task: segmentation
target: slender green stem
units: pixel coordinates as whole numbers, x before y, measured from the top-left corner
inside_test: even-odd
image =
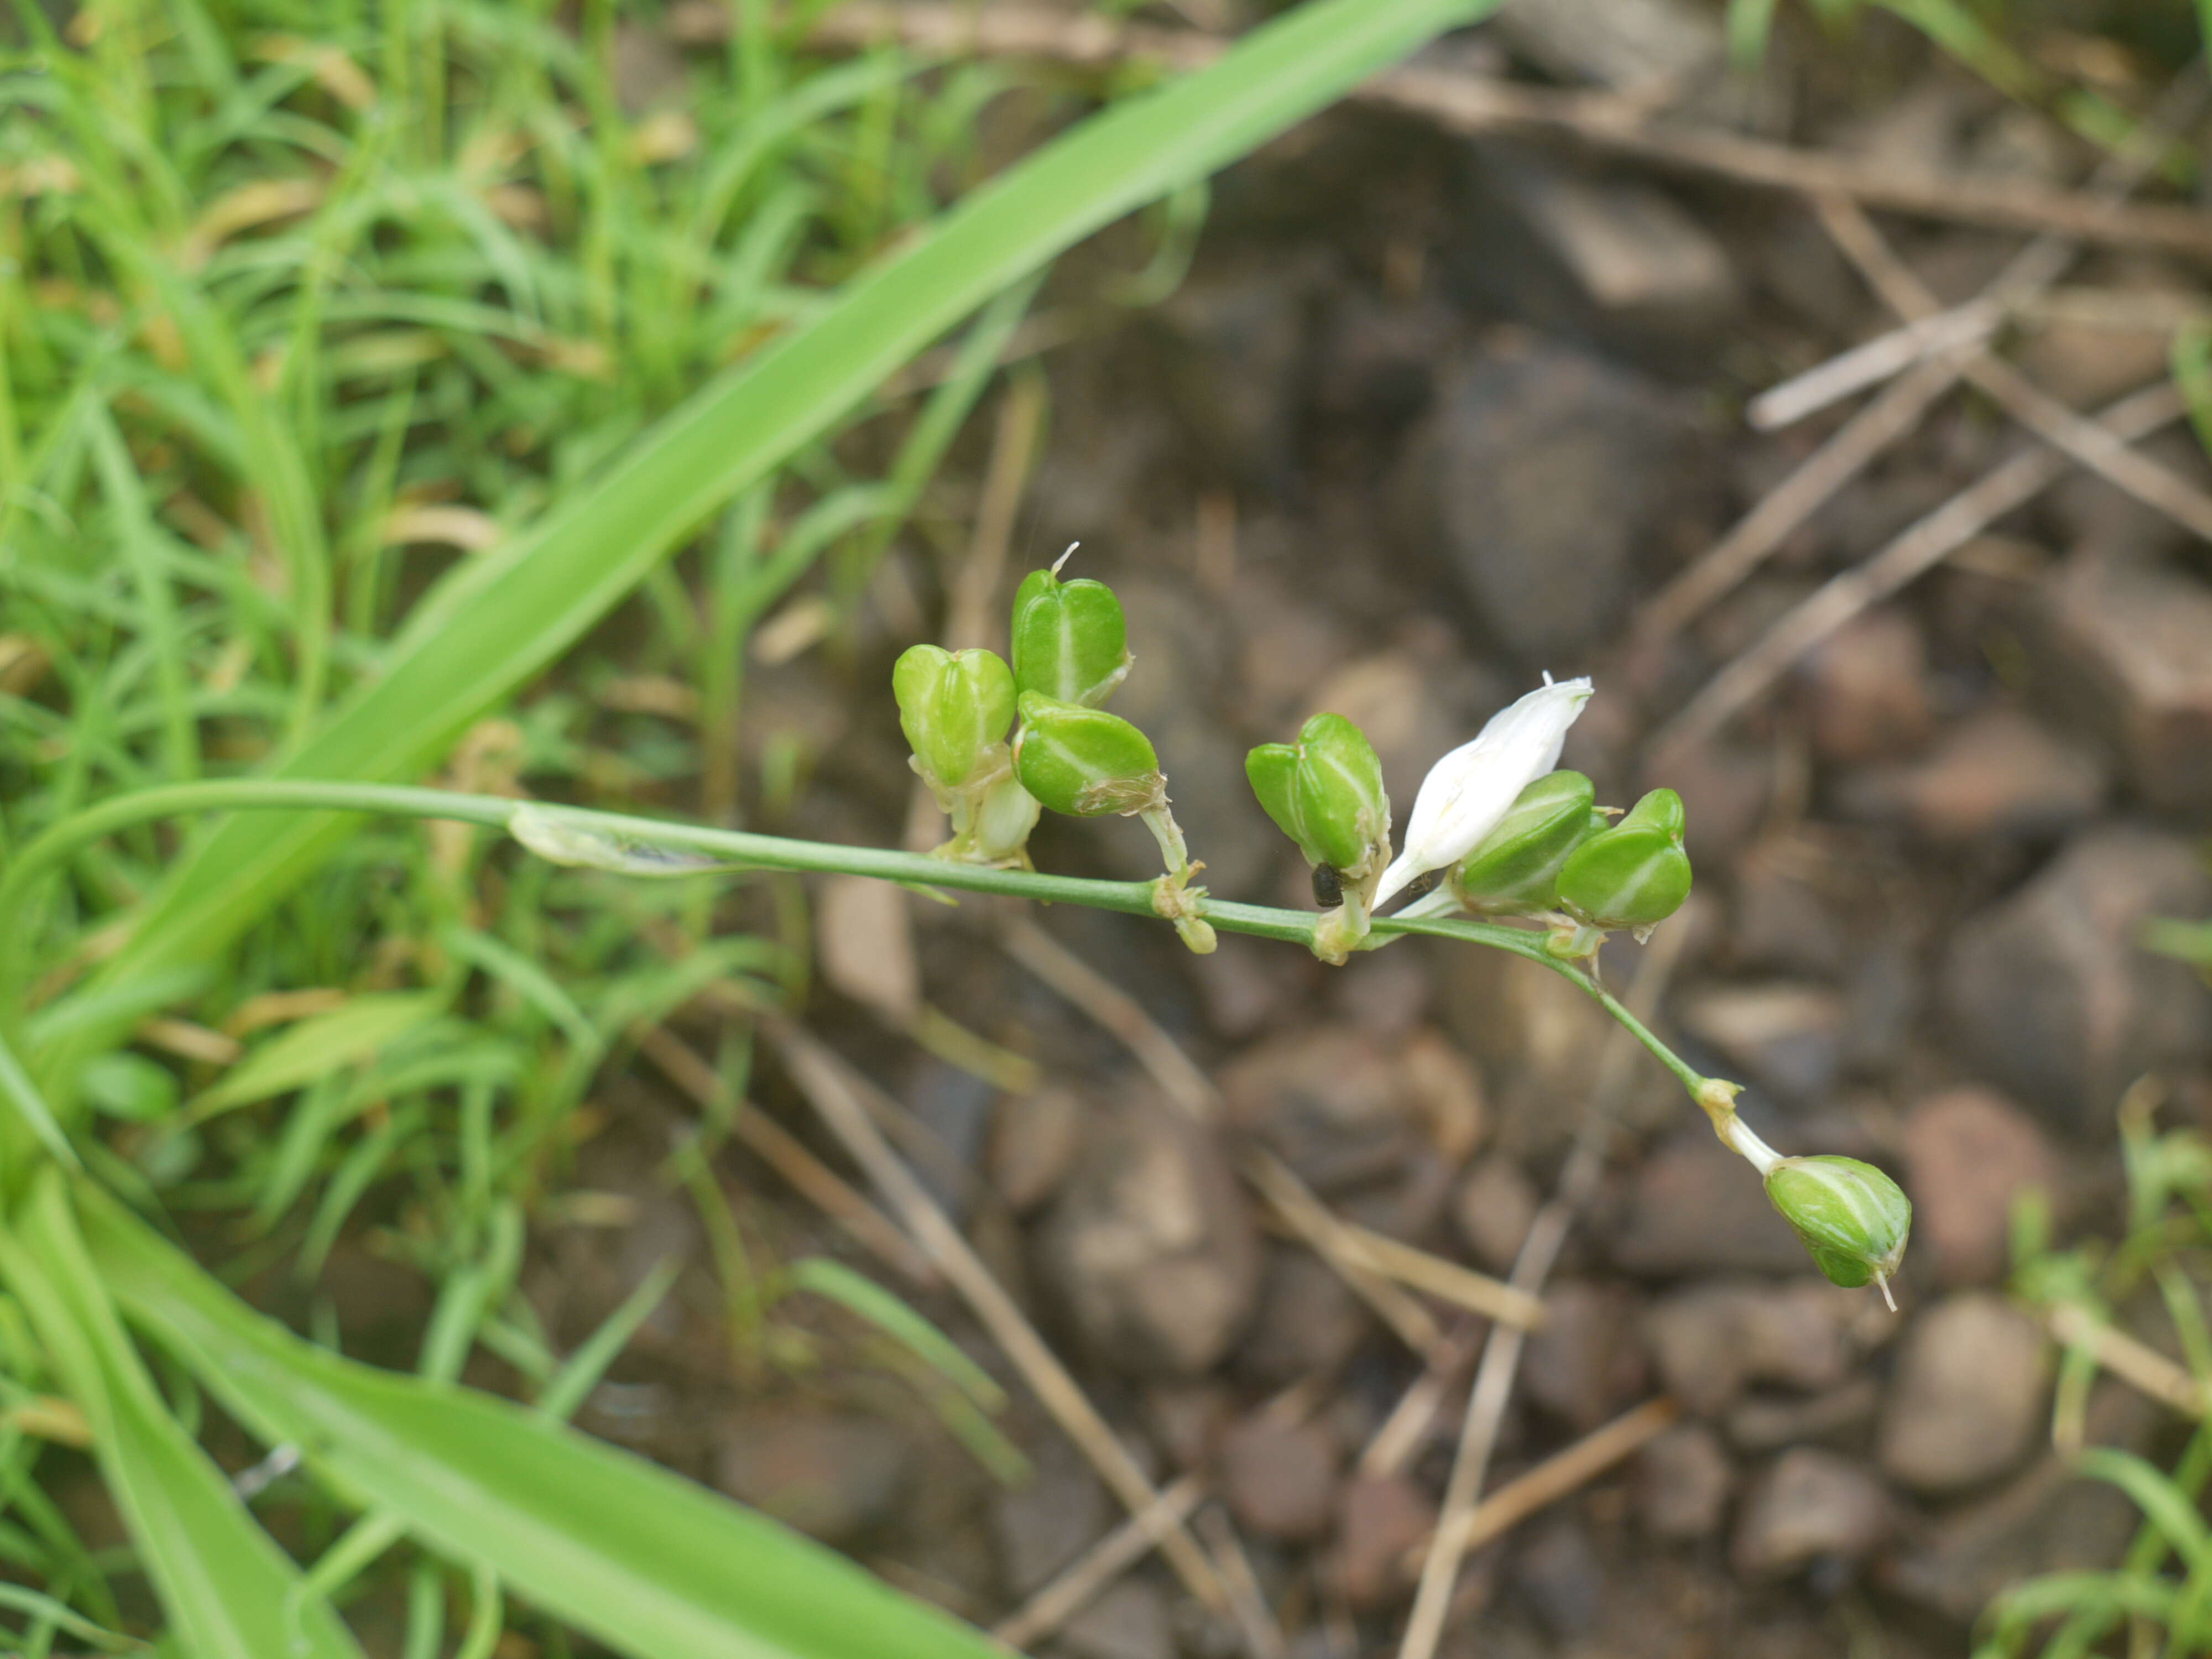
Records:
[[[1141,915],[1156,915],[1154,884],[1074,878],[966,864],[903,851],[794,840],[724,829],[420,787],[320,781],[229,780],[165,786],[113,797],[49,829],[24,847],[0,881],[0,937],[21,938],[26,905],[37,883],[89,842],[130,825],[198,812],[252,810],[314,810],[460,821],[505,831],[524,806],[585,835],[698,853],[739,867],[863,875],[912,885],[1077,904]],[[1376,937],[1413,934],[1455,939],[1502,950],[1538,963],[1581,988],[1674,1073],[1701,1108],[1713,1111],[1716,1084],[1689,1066],[1588,973],[1546,952],[1540,933],[1464,918],[1385,916],[1370,922]],[[1207,899],[1194,902],[1201,915],[1216,928],[1311,946],[1318,914]]]

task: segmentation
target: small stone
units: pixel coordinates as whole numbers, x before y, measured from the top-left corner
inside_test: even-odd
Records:
[[[1290,1542],[1310,1541],[1325,1533],[1334,1511],[1340,1449],[1333,1432],[1320,1420],[1285,1425],[1255,1414],[1231,1426],[1223,1439],[1218,1459],[1224,1498],[1240,1523],[1259,1535]]]
[[[1263,1042],[1231,1062],[1218,1077],[1231,1120],[1238,1127],[1259,1135],[1310,1185],[1323,1192],[1370,1181],[1398,1170],[1421,1143],[1420,1128],[1404,1073],[1389,1050],[1362,1029],[1328,1023]]]
[[[1387,1605],[1410,1591],[1414,1578],[1406,1567],[1407,1557],[1430,1536],[1437,1520],[1436,1506],[1418,1484],[1402,1474],[1358,1477],[1346,1483],[1339,1496],[1336,1538],[1329,1565],[1334,1583],[1353,1609],[1366,1610]]]
[[[1057,1286],[1068,1315],[1093,1354],[1107,1364],[1138,1375],[1194,1376],[1210,1368],[1226,1354],[1249,1322],[1258,1292],[1260,1249],[1254,1223],[1237,1183],[1211,1134],[1133,1085],[1113,1109],[1095,1114],[1085,1123],[1074,1173],[1047,1214],[1036,1243],[1039,1266]]]
[[[991,1516],[1006,1585],[1017,1597],[1032,1595],[1109,1529],[1114,1522],[1113,1508],[1105,1488],[1070,1443],[1057,1435],[1039,1440],[1034,1453],[1031,1478],[1024,1486],[998,1494],[993,1504]]]
[[[1921,1103],[1905,1117],[1902,1133],[1905,1183],[1914,1204],[1913,1251],[1944,1285],[1992,1284],[2002,1276],[2009,1260],[2010,1212],[2014,1196],[2031,1188],[2056,1191],[2057,1158],[2039,1128],[2023,1111],[1996,1092],[1973,1086],[1944,1091]]]
[[[2105,770],[2094,756],[2055,735],[2022,711],[2000,704],[1970,715],[1949,729],[1931,755],[1911,764],[1871,769],[1844,778],[1837,792],[1838,805],[1847,816],[1870,823],[1901,824],[1935,842],[1972,842],[1991,837],[2050,837],[2077,830],[2099,812],[2110,789]]]
[[[1283,838],[1255,805],[1243,769],[1247,744],[1224,722],[1226,667],[1232,653],[1218,605],[1187,586],[1147,577],[1115,575],[1112,584],[1123,605],[1131,647],[1141,665],[1115,693],[1111,710],[1144,730],[1161,755],[1176,817],[1194,856],[1206,863],[1202,882],[1221,894],[1250,892],[1261,883],[1279,857]],[[1134,821],[1109,817],[1090,821],[1102,854],[1115,872],[1134,880],[1160,874],[1160,856],[1154,841]],[[1071,574],[1083,569],[1080,552]]]
[[[1735,1480],[1733,1466],[1717,1436],[1703,1424],[1688,1423],[1670,1429],[1647,1445],[1639,1455],[1635,1485],[1638,1510],[1646,1528],[1661,1538],[1693,1540],[1711,1536],[1719,1530]]]
[[[1826,1093],[1838,1077],[1849,1011],[1845,996],[1830,988],[1783,981],[1707,988],[1684,995],[1678,1013],[1684,1029],[1717,1049],[1749,1080],[1790,1101],[1810,1101]]]
[[[2017,346],[2019,367],[2042,388],[2079,410],[2091,410],[2167,374],[2170,340],[2161,331],[2116,330],[2059,316],[2028,324]],[[2169,306],[2194,303],[2191,287],[2178,272],[2157,264],[2131,261],[2114,270],[2101,285]]]
[[[1665,758],[1665,775],[1652,774],[1643,780],[1639,787],[1672,787],[1682,797],[1686,809],[1685,846],[1695,868],[1712,871],[1729,867],[1754,837],[1776,794],[1777,770],[1772,750],[1728,740],[1714,739],[1674,747]]]
[[[1511,1574],[1512,1583],[1555,1638],[1565,1643],[1589,1636],[1603,1623],[1608,1578],[1582,1524],[1571,1515],[1559,1515],[1545,1521],[1516,1553]]]
[[[1852,1304],[1823,1280],[1804,1279],[1780,1285],[1739,1281],[1705,1285],[1669,1296],[1653,1307],[1644,1319],[1644,1331],[1660,1376],[1689,1411],[1707,1418],[1718,1414],[1752,1382],[1776,1382],[1806,1389],[1832,1389],[1846,1376],[1852,1357],[1847,1334]]]
[[[908,895],[896,884],[863,877],[839,875],[823,883],[816,920],[817,959],[823,977],[839,994],[863,1004],[896,1026],[904,1027],[920,1009],[921,988]]]
[[[1460,282],[1486,308],[1555,332],[1582,337],[1671,374],[1689,368],[1720,333],[1737,305],[1741,289],[1726,249],[1691,212],[1658,187],[1644,180],[1594,172],[1524,142],[1488,137],[1468,143],[1468,198],[1462,255],[1454,262]]]
[[[1646,1157],[1634,1176],[1621,1225],[1612,1244],[1613,1261],[1626,1271],[1654,1277],[1715,1272],[1797,1273],[1807,1263],[1803,1245],[1768,1201],[1757,1173],[1703,1127],[1688,1127],[1667,1139]]]
[[[1165,301],[1145,313],[1145,329],[1158,341],[1158,381],[1193,449],[1216,473],[1266,493],[1283,489],[1293,468],[1297,426],[1311,369],[1316,304],[1326,275],[1319,261],[1296,259],[1246,270],[1196,272]]]
[[[1425,1027],[1407,1034],[1399,1047],[1398,1057],[1403,1085],[1415,1117],[1425,1131],[1430,1146],[1446,1165],[1456,1168],[1481,1144],[1488,1130],[1488,1111],[1481,1077],[1466,1056],[1440,1030]]]
[[[2024,1473],[1989,1495],[1950,1508],[1915,1535],[1913,1548],[1897,1553],[1882,1572],[1882,1588],[1938,1611],[1962,1626],[1978,1618],[1999,1591],[2047,1572],[2107,1571],[2118,1565],[2142,1523],[2142,1515],[2123,1491],[2106,1482],[2081,1480],[2070,1457],[2045,1454]],[[2161,1424],[2162,1409],[2113,1380],[2092,1389],[2085,1443],[2144,1450]]]
[[[1509,1271],[1540,1206],[1542,1200],[1534,1185],[1511,1157],[1499,1152],[1480,1158],[1463,1176],[1454,1196],[1452,1212],[1456,1225],[1478,1264],[1496,1274]]]
[[[1538,1157],[1563,1146],[1574,1133],[1576,1115],[1559,1110],[1560,1101],[1586,1098],[1595,1078],[1597,1057],[1615,1026],[1601,1008],[1571,982],[1503,951],[1451,946],[1448,941],[1415,941],[1445,947],[1429,955],[1439,978],[1439,1016],[1478,1066],[1487,1086],[1494,1143],[1500,1151],[1526,1157]]]
[[[1881,1390],[1873,1377],[1856,1376],[1838,1388],[1808,1398],[1770,1395],[1755,1395],[1741,1401],[1728,1413],[1725,1425],[1729,1443],[1747,1454],[1769,1451],[1802,1443],[1826,1439],[1857,1427],[1874,1417],[1881,1404]]]
[[[900,1510],[913,1460],[914,1448],[898,1425],[881,1419],[792,1407],[746,1410],[732,1417],[721,1432],[715,1456],[716,1485],[727,1494],[827,1543],[848,1544],[890,1521]]]
[[[1501,646],[1528,668],[1564,667],[1618,628],[1635,584],[1639,551],[1700,534],[1703,443],[1686,407],[1657,385],[1583,354],[1554,345],[1531,343],[1482,356],[1448,374],[1431,413],[1416,431],[1394,492],[1406,515],[1400,532],[1413,548],[1440,550],[1469,602]]]
[[[994,1113],[985,1160],[992,1185],[1006,1205],[1018,1214],[1027,1213],[1053,1196],[1073,1166],[1083,1118],[1082,1104],[1072,1091],[1048,1085],[1028,1096],[1001,1099]]]
[[[1881,1467],[1894,1480],[1926,1492],[1948,1492],[1980,1484],[2015,1467],[2031,1449],[2043,1421],[2049,1368],[2047,1345],[2035,1321],[1996,1293],[1972,1291],[1952,1296],[1917,1316],[1905,1336],[1878,1440]]]
[[[1725,43],[1711,15],[1680,0],[1515,0],[1498,11],[1494,24],[1516,52],[1560,79],[1593,82],[1622,93],[1650,92],[1670,87],[1715,67],[1721,59]]]
[[[1883,607],[1864,613],[1808,655],[1797,673],[1807,700],[1811,739],[1818,756],[1831,763],[1849,764],[1910,753],[1925,741],[1934,725],[1927,689],[1928,647],[1912,614],[1899,607]]]
[[[1061,1626],[1055,1646],[1072,1659],[1174,1659],[1177,1650],[1168,1600],[1159,1588],[1146,1579],[1124,1577],[1108,1586]]]
[[[1838,910],[1812,878],[1820,854],[1796,838],[1774,838],[1750,848],[1736,864],[1729,944],[1732,960],[1745,967],[1792,976],[1832,980],[1841,975],[1850,955]]]
[[[1554,1285],[1545,1295],[1546,1321],[1530,1337],[1522,1361],[1522,1377],[1529,1399],[1579,1433],[1589,1432],[1644,1394],[1649,1365],[1635,1317],[1637,1299],[1626,1286],[1571,1280]]]
[[[1340,1275],[1306,1249],[1279,1247],[1270,1251],[1252,1329],[1234,1356],[1238,1376],[1263,1388],[1283,1388],[1310,1375],[1332,1373],[1348,1358],[1374,1328],[1374,1317]]]
[[[2212,1053],[2212,998],[2192,968],[2141,949],[2139,930],[2152,916],[2197,917],[2212,907],[2212,884],[2190,842],[2118,824],[2087,832],[2014,895],[1968,919],[1954,935],[1942,984],[1951,1028],[1966,1054],[1988,1076],[2067,1129],[2100,1138],[2107,1133],[2118,1095],[2133,1079],[2157,1067],[2197,1062]]]
[[[2112,746],[2137,793],[2157,811],[2202,811],[2212,806],[2212,584],[2159,565],[2135,561],[2076,556],[2051,573],[2036,611],[2037,636],[2051,659],[2049,683],[2054,708],[2070,717],[2081,717]]]
[[[1883,1484],[1856,1462],[1819,1449],[1796,1448],[1783,1454],[1753,1484],[1746,1498],[1733,1544],[1732,1560],[1738,1572],[1747,1577],[1777,1577],[1790,1574],[1826,1556],[1852,1562],[1864,1557],[1887,1535],[1895,1520],[1893,1501]]]

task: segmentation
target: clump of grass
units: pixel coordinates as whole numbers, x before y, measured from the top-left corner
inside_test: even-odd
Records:
[[[2102,1370],[2096,1343],[2081,1339],[2082,1330],[2126,1330],[2130,1312],[2151,1316],[2148,1301],[2164,1312],[2166,1337],[2182,1357],[2179,1366],[2150,1353],[2148,1372],[2138,1363],[2133,1380],[2169,1378],[2174,1389],[2212,1400],[2212,1330],[2205,1321],[2205,1287],[2212,1283],[2212,1141],[2194,1127],[2160,1128],[2155,1120],[2163,1090],[2147,1078],[2125,1095],[2118,1113],[2127,1202],[2120,1234],[2056,1249],[2041,1194],[2030,1194],[2016,1207],[2014,1290],[2072,1338],[2063,1353],[2054,1407],[2054,1441],[2077,1455],[2080,1474],[2118,1486],[2144,1512],[2142,1528],[2113,1570],[2057,1572],[2028,1580],[1997,1595],[1985,1613],[1976,1659],[2003,1659],[2035,1650],[2049,1659],[2079,1659],[2123,1637],[2127,1653],[2196,1654],[2212,1647],[2212,1537],[2199,1509],[2212,1471],[2212,1427],[2200,1424],[2166,1468],[2123,1450],[2083,1445],[2089,1391]]]
[[[1328,0],[1270,29],[1206,75],[1131,101],[989,182],[974,114],[1001,84],[996,71],[877,52],[825,63],[756,0],[737,0],[726,51],[672,53],[647,13],[434,0],[384,7],[114,3],[81,10],[64,39],[27,6],[0,78],[0,856],[147,785],[244,776],[404,777],[735,818],[749,793],[733,759],[748,634],[818,568],[825,627],[842,627],[982,390],[1046,261],[1120,215],[1181,190],[1479,6],[1469,0]],[[586,1095],[632,1031],[712,987],[755,1006],[791,995],[801,979],[788,885],[725,908],[701,885],[634,886],[498,854],[464,831],[308,814],[185,830],[143,824],[83,847],[16,912],[0,994],[0,1565],[45,1588],[0,1601],[27,1652],[129,1626],[113,1576],[143,1570],[183,1649],[340,1656],[358,1652],[331,1599],[372,1571],[397,1573],[413,1653],[441,1650],[449,1589],[465,1584],[462,1653],[493,1650],[512,1588],[556,1616],[527,1626],[556,1654],[576,1626],[629,1651],[975,1654],[980,1642],[693,1487],[557,1427],[659,1291],[653,1279],[578,1354],[557,1355],[514,1291],[528,1225],[589,1123]],[[311,1274],[349,1232],[422,1272],[436,1286],[415,1380],[368,1370],[260,1319],[117,1200],[210,1215],[239,1241],[227,1277],[286,1260]],[[746,1288],[757,1308],[811,1290],[923,1389],[985,1461],[1015,1467],[940,1340],[829,1269],[803,1267]],[[191,1375],[265,1443],[306,1445],[309,1470],[365,1512],[356,1521],[303,1480],[279,1487],[327,1553],[306,1574],[254,1524],[198,1444]],[[131,1559],[88,1551],[38,1483],[57,1443],[88,1443],[131,1528]],[[449,1385],[479,1342],[523,1376],[536,1415]],[[940,372],[896,398],[876,395],[890,374],[981,307]],[[121,1322],[126,1317],[177,1358],[173,1407]],[[743,1093],[743,1043],[722,1055],[732,1102]],[[403,1537],[428,1551],[377,1568]]]

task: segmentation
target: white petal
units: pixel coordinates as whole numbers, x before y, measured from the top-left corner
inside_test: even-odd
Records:
[[[1382,878],[1373,903],[1379,906],[1424,872],[1457,863],[1496,827],[1524,787],[1555,768],[1567,732],[1594,691],[1588,678],[1543,685],[1495,714],[1475,738],[1437,762],[1421,785],[1407,824],[1402,850]]]

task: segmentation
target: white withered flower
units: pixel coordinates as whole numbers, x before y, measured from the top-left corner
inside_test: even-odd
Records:
[[[1594,691],[1589,678],[1553,684],[1547,674],[1545,684],[1495,714],[1474,739],[1448,754],[1433,767],[1419,787],[1405,832],[1402,851],[1382,875],[1373,903],[1378,907],[1424,873],[1458,863],[1491,833],[1528,784],[1555,769],[1566,732]]]

